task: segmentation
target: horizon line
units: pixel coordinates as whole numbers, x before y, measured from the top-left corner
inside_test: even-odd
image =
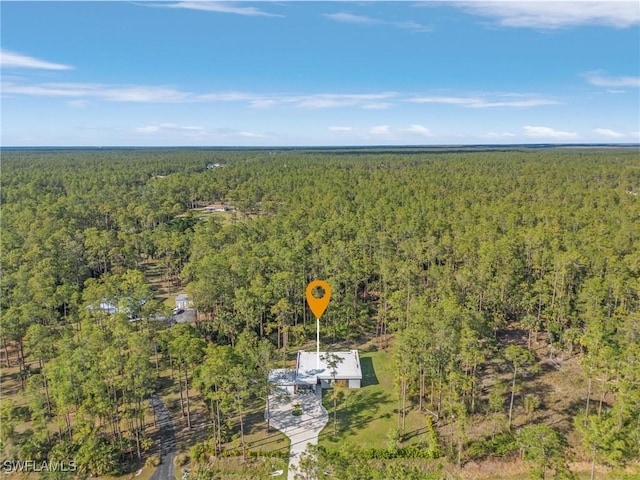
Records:
[[[252,146],[238,145],[0,145],[0,149],[122,149],[137,149],[168,148],[172,149],[185,148],[210,149],[334,149],[392,148],[450,148],[491,147],[495,148],[506,147],[562,147],[573,146],[578,147],[582,146],[595,147],[640,147],[640,142],[605,142],[559,143],[537,142],[535,143],[511,143],[507,144],[493,143],[425,144],[385,144],[351,145],[263,145]]]

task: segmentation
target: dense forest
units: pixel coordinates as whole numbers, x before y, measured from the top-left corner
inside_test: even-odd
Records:
[[[376,468],[376,459],[406,456],[428,462],[440,456],[459,466],[472,459],[495,457],[530,461],[535,478],[574,478],[567,464],[572,457],[589,463],[592,478],[599,466],[624,467],[640,459],[640,163],[637,149],[414,149],[262,150],[153,149],[79,150],[3,150],[1,182],[1,343],[3,368],[15,370],[16,389],[3,392],[0,413],[2,458],[75,459],[81,474],[120,474],[143,463],[155,449],[149,433],[155,421],[147,400],[163,388],[159,373],[167,368],[180,393],[181,412],[190,426],[194,405],[210,414],[209,439],[199,445],[199,457],[222,455],[232,432],[240,431],[243,456],[245,415],[253,401],[266,401],[268,368],[286,362],[291,352],[315,337],[315,324],[304,297],[307,282],[321,277],[332,286],[332,301],[322,320],[323,343],[358,346],[370,341],[393,354],[398,405],[396,438],[401,446],[409,411],[421,411],[433,442],[366,453],[316,448],[306,459],[306,478],[331,473],[335,479],[426,478],[421,466]],[[571,413],[572,424],[559,428],[541,421],[515,424],[515,408],[544,408],[545,392],[524,394],[521,386],[535,376],[541,360],[560,369],[569,358],[579,363],[586,393]],[[198,312],[194,323],[169,327],[170,305],[158,299],[144,272],[151,264],[159,268],[168,284],[189,293]],[[498,415],[500,428],[484,439],[471,434],[471,424]],[[212,203],[233,205],[233,213],[203,216],[202,207]],[[103,302],[118,306],[116,314],[97,307]]]

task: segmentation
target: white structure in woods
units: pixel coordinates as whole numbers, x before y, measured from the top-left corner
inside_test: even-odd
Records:
[[[333,380],[351,388],[361,388],[362,374],[358,350],[351,350],[347,352],[320,352],[320,359],[318,367],[317,352],[302,351],[298,351],[296,370],[296,386],[310,386],[314,387],[319,384],[322,388],[328,388]],[[333,355],[340,359],[335,368],[335,377],[333,371],[327,363],[327,357]]]
[[[361,388],[362,374],[358,350],[353,350],[346,352],[320,352],[320,363],[318,368],[317,353],[299,350],[297,356],[296,369],[276,369],[271,371],[269,375],[269,382],[276,387],[286,393],[292,394],[302,390],[316,390],[319,385],[321,389],[330,387],[333,380],[350,388]],[[335,378],[333,370],[327,364],[327,359],[329,355],[334,355],[340,359],[335,368]]]
[[[111,314],[119,313],[118,312],[119,310],[117,306],[112,303],[107,301],[104,301],[99,304],[99,309],[100,309],[106,313]]]
[[[205,207],[204,207],[203,211],[207,213],[220,212],[225,212],[229,211],[231,207],[225,204],[212,204]]]
[[[181,293],[183,294],[178,294],[175,299],[175,304],[177,309],[184,310],[188,309],[192,306],[192,302],[187,294]]]
[[[119,313],[124,313],[131,319],[137,318],[139,311],[139,307],[142,307],[147,301],[145,298],[137,302],[137,307],[135,301],[129,297],[125,298],[122,298],[110,300],[103,299],[98,305],[90,305],[86,307],[86,309],[94,312],[100,310],[105,313],[111,315]]]

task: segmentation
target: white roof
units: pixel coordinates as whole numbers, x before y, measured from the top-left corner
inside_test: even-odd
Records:
[[[271,383],[277,386],[288,386],[295,385],[296,381],[296,371],[293,369],[275,369],[270,371],[268,378],[269,383]]]
[[[303,384],[315,385],[318,378],[325,380],[329,380],[334,378],[332,370],[327,365],[326,358],[327,352],[320,352],[320,360],[318,364],[317,352],[302,351],[298,351],[297,366],[296,383]],[[358,351],[352,350],[347,352],[328,352],[337,356],[343,360],[337,365],[335,378],[336,380],[357,379],[362,379],[362,375]]]
[[[183,293],[176,295],[176,301],[183,301],[188,300],[188,294]]]
[[[118,311],[118,307],[110,302],[104,301],[99,304],[99,308],[111,314],[119,312]]]

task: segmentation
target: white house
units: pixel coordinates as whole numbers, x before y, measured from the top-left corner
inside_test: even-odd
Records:
[[[114,314],[118,312],[119,310],[117,306],[112,303],[107,301],[104,301],[99,304],[98,308],[109,314]]]
[[[361,388],[362,373],[358,350],[351,350],[347,352],[320,352],[319,359],[317,352],[300,351],[298,353],[296,367],[296,386],[314,386],[319,385],[323,388],[328,388],[333,380],[351,388]],[[335,366],[335,373],[328,363],[328,357],[334,355],[338,360]]]
[[[192,301],[190,300],[188,295],[184,293],[183,293],[176,295],[175,301],[176,309],[182,310],[186,310],[192,306]]]
[[[296,369],[274,369],[269,374],[269,382],[282,391],[291,394],[306,390],[316,390],[318,386],[322,388],[329,388],[334,380],[338,383],[351,388],[361,388],[362,373],[358,351],[354,350],[346,352],[320,352],[320,360],[317,352],[310,352],[299,350],[297,356]],[[334,355],[339,359],[335,366],[335,372],[327,363],[330,355]]]
[[[147,300],[145,299],[136,302],[130,298],[120,298],[116,304],[116,300],[109,300],[103,299],[100,303],[87,306],[86,309],[95,312],[99,310],[107,314],[111,315],[119,313],[123,313],[127,315],[131,321],[135,321],[139,320],[139,308],[145,304]]]
[[[224,204],[212,204],[205,207],[204,207],[203,211],[207,213],[221,212],[225,212],[229,210],[230,208],[228,205]]]

